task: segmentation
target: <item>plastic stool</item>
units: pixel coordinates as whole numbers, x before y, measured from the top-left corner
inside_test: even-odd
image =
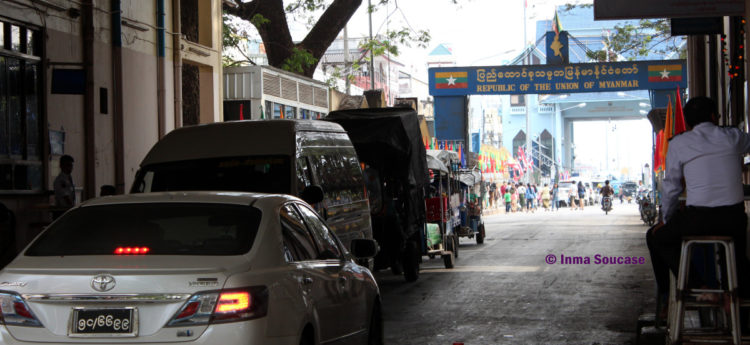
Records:
[[[676,305],[674,311],[674,317],[670,318],[669,336],[670,344],[676,344],[684,342],[709,342],[724,341],[739,345],[742,339],[740,326],[739,311],[740,306],[737,291],[737,281],[734,243],[731,237],[721,236],[700,236],[696,237],[683,237],[679,270],[677,280],[676,290],[674,293]],[[692,247],[697,244],[708,244],[721,245],[724,249],[726,264],[726,277],[727,283],[725,289],[691,289],[687,288],[688,275],[690,266]],[[728,317],[730,321],[730,335],[708,332],[694,331],[686,332],[683,328],[685,312],[685,307],[710,307],[724,310],[724,295],[729,295],[730,303],[730,308]],[[686,301],[687,296],[711,293],[722,294],[718,302],[694,301]]]

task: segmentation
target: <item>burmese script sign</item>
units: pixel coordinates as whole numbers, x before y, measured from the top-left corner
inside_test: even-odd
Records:
[[[653,61],[637,61],[602,63],[586,63],[551,66],[547,65],[500,66],[478,67],[450,67],[429,69],[429,79],[430,95],[437,96],[485,95],[508,94],[545,94],[622,91],[644,89],[674,89],[678,87],[687,88],[687,71],[686,60],[655,60]]]

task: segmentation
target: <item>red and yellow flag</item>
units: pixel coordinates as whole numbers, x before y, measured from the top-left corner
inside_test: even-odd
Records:
[[[674,131],[674,135],[676,135],[686,131],[686,126],[682,107],[681,102],[680,90],[678,85],[676,95],[676,101],[675,108],[676,106],[675,114]]]
[[[661,154],[662,150],[663,140],[664,135],[664,130],[662,129],[657,134],[654,152],[654,172],[657,173],[663,169],[663,158]]]

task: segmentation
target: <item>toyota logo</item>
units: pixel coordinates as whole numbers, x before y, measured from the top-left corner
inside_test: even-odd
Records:
[[[116,283],[115,278],[110,275],[106,274],[102,274],[96,276],[92,279],[91,286],[94,290],[98,291],[103,292],[111,290],[115,287]]]

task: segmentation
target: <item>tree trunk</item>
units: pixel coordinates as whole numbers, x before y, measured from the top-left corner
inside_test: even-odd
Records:
[[[292,56],[294,48],[306,50],[316,59],[316,63],[305,67],[303,74],[308,77],[312,77],[318,62],[331,44],[361,4],[362,0],[334,0],[302,42],[295,44],[292,40],[282,0],[255,0],[250,2],[242,3],[236,8],[224,7],[226,12],[249,21],[257,14],[268,20],[265,24],[256,25],[265,47],[270,66],[280,68],[288,58]]]

